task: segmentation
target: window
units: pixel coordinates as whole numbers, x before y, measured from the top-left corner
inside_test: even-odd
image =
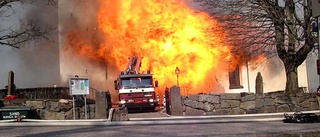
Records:
[[[233,71],[229,72],[229,89],[234,89],[243,88],[242,84],[241,86],[240,75],[240,68],[241,67],[237,66],[236,67]]]
[[[122,78],[121,81],[121,87],[126,88],[124,89],[132,88],[136,88],[138,87],[143,88],[152,87],[152,77],[131,77],[127,78]]]

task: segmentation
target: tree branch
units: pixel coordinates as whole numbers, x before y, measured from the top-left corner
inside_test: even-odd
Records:
[[[32,21],[30,20],[26,22],[22,22],[18,25],[15,25],[0,29],[0,45],[8,46],[11,47],[15,48],[19,48],[23,45],[29,42],[36,42],[41,40],[45,40],[50,41],[50,37],[51,35],[56,33],[56,28],[48,26],[47,24],[45,27],[40,27],[40,25],[36,23],[38,21]],[[12,9],[14,11],[10,5],[16,2],[20,2],[22,4],[34,4],[34,3],[39,0],[0,0],[0,11],[4,12],[0,12],[0,16],[5,14],[8,7]],[[51,5],[55,5],[57,4],[57,0],[47,0],[48,4]],[[11,15],[13,15],[12,14],[5,16],[1,16],[3,17],[7,17]]]

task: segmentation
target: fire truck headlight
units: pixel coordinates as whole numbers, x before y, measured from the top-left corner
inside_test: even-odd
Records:
[[[121,100],[120,102],[121,104],[125,104],[127,102],[125,100]]]
[[[149,102],[154,102],[154,100],[153,99],[149,99]]]

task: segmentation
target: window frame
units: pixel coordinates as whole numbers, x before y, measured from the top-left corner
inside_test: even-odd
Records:
[[[229,89],[239,89],[243,88],[241,80],[241,75],[240,66],[238,65],[231,71],[229,71]]]

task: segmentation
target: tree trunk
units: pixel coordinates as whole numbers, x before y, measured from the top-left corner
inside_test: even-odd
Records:
[[[297,93],[299,88],[298,81],[297,66],[294,65],[294,63],[285,63],[286,80],[286,87],[285,92],[288,93]]]

